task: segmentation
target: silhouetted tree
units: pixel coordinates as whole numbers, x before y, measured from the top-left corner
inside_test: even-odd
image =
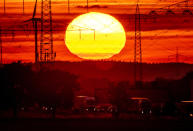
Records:
[[[46,71],[41,71],[36,74],[35,82],[35,86],[32,91],[35,97],[40,103],[49,104],[63,104],[65,108],[66,107],[70,107],[74,104],[72,104],[73,96],[73,90],[78,88],[79,84],[78,86],[77,81],[76,83],[77,77],[73,75],[66,72],[58,71],[59,70],[54,70],[52,71],[48,70]]]
[[[55,70],[32,71],[31,65],[26,65],[19,63],[12,63],[14,64],[8,64],[3,66],[5,67],[0,68],[0,81],[1,85],[0,92],[0,109],[7,109],[12,108],[13,110],[14,117],[18,116],[17,115],[17,110],[19,105],[24,104],[33,105],[34,101],[38,102],[40,104],[44,104],[50,106],[52,106],[53,112],[53,117],[55,114],[55,110],[57,105],[62,104],[66,108],[70,107],[73,105],[73,101],[74,89],[77,89],[79,85],[76,83],[77,78],[76,76],[66,72]]]
[[[0,97],[0,107],[1,109],[5,109],[12,108],[14,117],[18,116],[17,115],[17,108],[20,103],[21,105],[24,95],[24,91],[27,86],[29,83],[30,78],[28,77],[32,76],[32,72],[30,68],[30,66],[25,66],[19,63],[11,63],[13,64],[3,65],[5,66],[0,69],[0,80],[1,86]]]
[[[116,118],[118,117],[120,112],[126,112],[127,110],[128,105],[126,104],[128,104],[128,100],[129,96],[128,95],[127,90],[129,87],[129,82],[119,82],[118,84],[111,87],[110,91],[111,99],[110,97],[111,101],[112,105],[113,105],[117,108],[117,112],[115,112],[115,116]]]

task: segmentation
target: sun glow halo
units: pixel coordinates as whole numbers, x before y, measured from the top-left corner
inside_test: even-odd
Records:
[[[125,44],[126,40],[126,35],[123,27],[118,20],[117,21],[114,17],[107,14],[95,12],[91,12],[79,16],[72,21],[68,26],[65,35],[65,42],[67,47],[70,51],[72,53],[76,55],[81,58],[88,59],[106,59],[111,57],[116,54],[117,54],[121,51]]]

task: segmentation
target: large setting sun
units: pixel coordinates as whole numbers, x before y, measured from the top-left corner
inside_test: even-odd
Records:
[[[106,59],[111,57],[116,54],[117,54],[121,51],[125,44],[126,40],[126,36],[125,31],[123,27],[118,20],[117,21],[114,17],[107,14],[95,12],[89,12],[91,13],[84,14],[79,16],[72,21],[68,26],[65,35],[65,42],[67,47],[70,51],[72,53],[76,55],[81,58],[88,59]]]

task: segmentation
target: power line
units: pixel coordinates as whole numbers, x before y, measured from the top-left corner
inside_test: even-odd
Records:
[[[186,14],[191,14],[193,13],[189,10],[192,6],[193,8],[193,5],[190,4],[190,0],[185,0],[183,1],[177,2],[163,7],[152,10],[147,14],[152,15],[155,17],[157,14],[158,16],[158,13],[166,11],[165,14],[175,14],[171,9],[171,8],[175,9],[176,8],[181,8],[185,10],[181,13],[185,15]]]

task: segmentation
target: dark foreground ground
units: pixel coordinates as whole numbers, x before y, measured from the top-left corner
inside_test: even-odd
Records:
[[[10,119],[1,119],[0,122],[0,131],[62,131],[60,130],[67,131],[73,131],[71,130],[82,131],[86,130],[93,131],[103,131],[101,130],[109,131],[114,130],[118,131],[127,130],[134,131],[132,130],[147,131],[193,131],[193,121],[191,120],[170,120],[166,119],[150,120],[122,120],[102,119],[54,119],[56,120],[50,119],[39,119],[33,118],[35,119],[30,118],[32,119],[16,119],[18,120]]]

